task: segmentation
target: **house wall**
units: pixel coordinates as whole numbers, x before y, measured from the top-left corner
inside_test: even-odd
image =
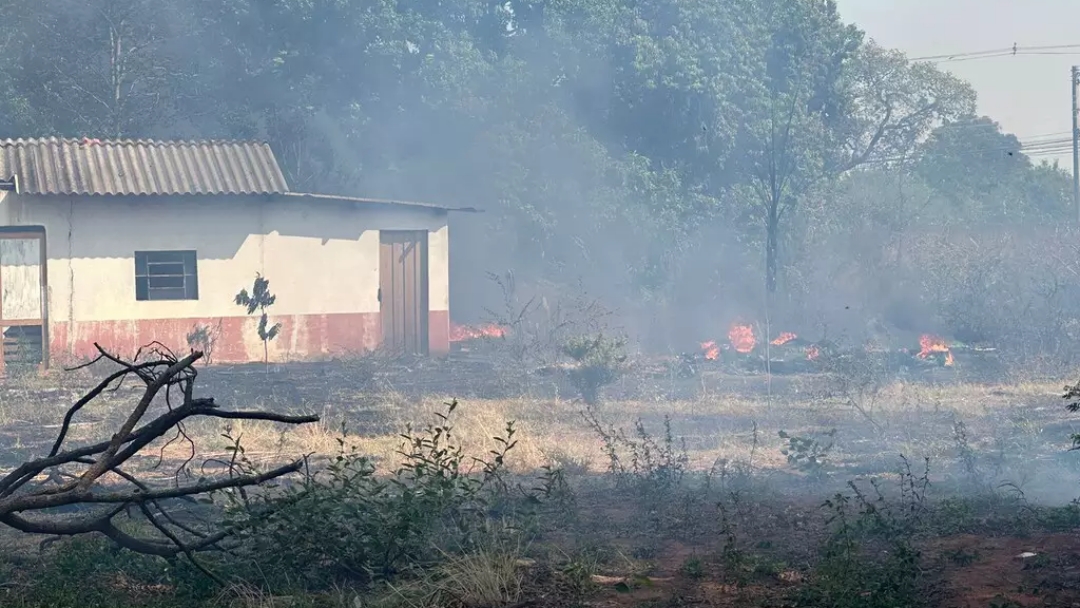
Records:
[[[250,288],[257,271],[267,277],[278,302],[268,311],[272,322],[282,322],[281,334],[268,345],[271,361],[295,360],[375,349],[382,340],[378,298],[379,276],[379,230],[429,230],[429,340],[432,353],[449,351],[448,237],[445,211],[385,206],[357,208],[349,204],[303,201],[284,197],[269,200],[237,197],[113,199],[100,197],[40,197],[5,193],[0,200],[0,225],[42,225],[46,230],[50,347],[53,358],[94,356],[94,342],[127,355],[154,340],[181,352],[189,348],[188,335],[196,328],[207,328],[214,341],[209,353],[212,362],[262,361],[263,345],[256,334],[257,319],[232,301],[239,289]],[[200,299],[193,301],[135,301],[134,251],[196,249]]]

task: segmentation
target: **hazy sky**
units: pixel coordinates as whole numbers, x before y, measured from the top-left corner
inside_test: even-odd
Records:
[[[900,49],[912,57],[972,52],[1010,47],[1015,43],[1022,52],[1027,47],[1080,44],[1080,0],[837,0],[844,20],[853,22],[883,46]],[[980,112],[998,121],[1005,131],[1014,133],[1024,142],[1068,138],[1071,127],[1071,94],[1069,75],[1071,65],[1080,64],[1079,48],[1050,51],[1059,54],[1023,55],[971,60],[941,62],[939,66],[970,82],[978,92]],[[1071,166],[1071,151],[1059,156],[1065,167]]]

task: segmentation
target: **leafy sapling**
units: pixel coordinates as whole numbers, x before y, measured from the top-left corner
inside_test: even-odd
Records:
[[[268,343],[277,337],[281,328],[281,323],[269,324],[267,309],[276,302],[276,296],[269,291],[269,281],[257,272],[250,294],[247,289],[242,289],[235,297],[235,303],[240,306],[246,307],[248,316],[259,312],[260,316],[257,333],[264,346],[264,364],[268,365]]]

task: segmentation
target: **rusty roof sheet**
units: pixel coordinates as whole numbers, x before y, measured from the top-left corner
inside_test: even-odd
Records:
[[[17,178],[19,192],[30,194],[59,195],[166,195],[279,194],[289,191],[284,177],[269,145],[261,142],[62,139],[55,138],[0,140],[0,179]]]

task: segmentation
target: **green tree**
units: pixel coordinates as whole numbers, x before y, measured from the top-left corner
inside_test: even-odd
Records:
[[[1067,174],[1051,165],[1036,165],[1024,152],[1020,141],[1014,135],[1002,132],[999,125],[989,117],[968,115],[937,128],[921,148],[915,169],[920,177],[937,190],[952,205],[944,212],[964,223],[984,223],[1059,220],[1073,216],[1065,202],[1069,200],[1069,179]]]
[[[195,92],[190,89],[198,67],[188,55],[199,23],[182,4],[163,4],[149,0],[90,0],[81,3],[68,0],[14,0],[7,5],[9,17],[0,29],[8,44],[5,76],[18,84],[14,96],[21,98],[26,124],[20,136],[39,134],[99,137],[133,137],[164,136],[188,118],[180,115],[180,101]]]
[[[813,45],[792,43],[799,38],[786,34],[775,42],[779,60],[770,81],[770,93],[759,121],[749,124],[748,151],[750,181],[760,205],[759,215],[765,227],[765,281],[767,293],[775,292],[781,236],[781,221],[801,199],[823,183],[866,165],[903,165],[935,127],[974,108],[975,95],[969,85],[924,63],[909,63],[900,52],[883,50],[871,41],[863,44],[860,31],[841,24],[833,6],[826,5],[820,15],[796,17],[799,22],[824,23],[822,34],[808,35]]]
[[[834,155],[829,162],[830,171],[842,173],[866,165],[903,165],[910,161],[926,138],[937,128],[975,112],[976,94],[970,85],[930,63],[922,62],[911,63],[901,51],[883,48],[871,39],[860,45],[843,73],[841,105],[829,113],[828,121]]]
[[[742,139],[746,157],[746,179],[753,191],[759,207],[757,215],[764,224],[765,290],[771,294],[777,290],[781,221],[796,205],[799,198],[826,177],[830,115],[844,103],[841,79],[843,63],[849,62],[861,41],[861,32],[842,23],[833,3],[776,0],[768,5],[766,27],[770,37],[763,91],[755,107],[755,117],[745,124]]]

